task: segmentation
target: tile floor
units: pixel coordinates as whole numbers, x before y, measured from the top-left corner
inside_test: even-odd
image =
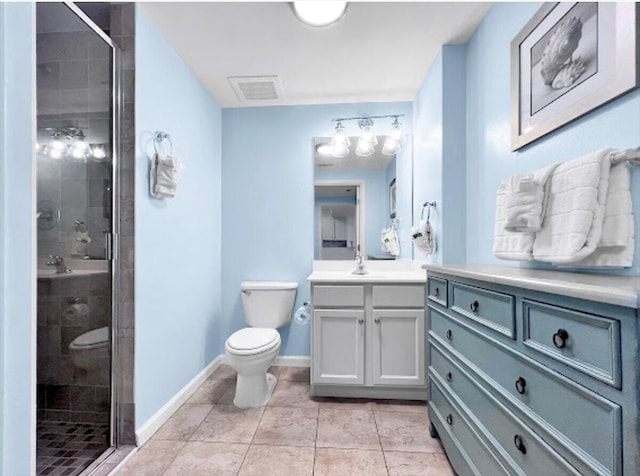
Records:
[[[172,417],[118,472],[118,476],[202,475],[277,476],[317,475],[346,476],[405,475],[450,476],[454,474],[438,440],[432,439],[428,433],[428,420],[424,403],[320,398],[312,400],[309,396],[309,368],[273,367],[271,371],[278,377],[278,382],[268,406],[256,409],[240,410],[232,405],[236,375],[229,366],[221,366]]]

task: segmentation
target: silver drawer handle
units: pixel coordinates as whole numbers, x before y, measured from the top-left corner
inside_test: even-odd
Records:
[[[360,324],[364,324],[364,318],[358,318],[358,323]]]
[[[380,322],[380,318],[374,318],[374,323],[379,324]]]

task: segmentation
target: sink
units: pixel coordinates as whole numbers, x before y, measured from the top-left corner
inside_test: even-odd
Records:
[[[69,273],[57,273],[55,267],[49,267],[39,268],[37,271],[37,277],[43,279],[61,279],[86,276],[105,274],[109,273],[109,261],[105,260],[78,260],[70,259],[65,261],[65,265],[72,271]]]

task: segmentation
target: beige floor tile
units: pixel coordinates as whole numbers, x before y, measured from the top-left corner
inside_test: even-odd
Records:
[[[118,476],[156,476],[161,475],[174,459],[184,446],[185,442],[170,440],[151,440],[138,450],[117,473]]]
[[[235,379],[227,381],[231,384],[226,387],[224,393],[218,398],[217,405],[233,405],[233,401],[235,394],[236,383]]]
[[[228,379],[210,378],[203,383],[186,402],[190,404],[201,403],[206,403],[213,404],[217,403],[221,397],[227,390],[235,385],[235,380]]]
[[[318,410],[313,408],[267,407],[263,415],[256,433],[251,444],[287,446],[315,446],[316,435],[318,416]]]
[[[368,476],[387,475],[387,472],[382,451],[378,450],[366,450],[323,448],[317,448],[315,457],[314,472],[314,476]]]
[[[372,408],[375,410],[383,411],[412,412],[427,414],[427,410],[426,401],[404,400],[372,400]]]
[[[228,442],[231,443],[250,443],[255,432],[263,412],[265,408],[245,409],[239,409],[232,405],[215,405],[211,411],[199,427],[191,437],[192,441]]]
[[[373,413],[375,417],[378,432],[382,446],[385,451],[401,451],[435,453],[442,453],[442,449],[439,443],[439,440],[429,437],[428,430],[428,418],[426,414],[414,412],[393,412],[379,411],[374,409]]]
[[[454,473],[447,458],[444,454],[432,453],[417,453],[384,451],[384,454],[389,474],[389,476],[454,476]]]
[[[313,399],[319,403],[319,408],[325,408],[345,410],[372,410],[372,403],[369,399],[349,398],[323,397],[317,397]]]
[[[307,408],[317,408],[319,404],[311,399],[309,392],[310,385],[304,382],[288,381],[280,379],[275,388],[272,396],[268,404],[270,406],[300,407]]]
[[[280,376],[281,380],[285,380],[303,382],[310,383],[310,367],[283,367]]]
[[[230,365],[223,364],[215,370],[211,377],[215,379],[235,379],[237,373]]]
[[[236,474],[240,468],[248,448],[246,444],[223,443],[201,442],[195,441],[186,443],[175,459],[167,469],[163,476],[223,476]]]
[[[271,366],[268,371],[270,373],[276,377],[277,378],[279,378],[282,372],[286,367],[280,366]]]
[[[214,406],[210,404],[184,404],[153,436],[154,439],[173,440],[188,440],[193,433],[198,427],[209,413]]]
[[[381,449],[380,443],[376,429],[375,420],[371,411],[363,410],[339,410],[324,408],[319,409],[317,440],[317,447],[345,448],[368,449]]]
[[[270,446],[251,445],[248,451],[239,473],[239,476],[311,476],[313,472],[314,464],[314,448],[306,447]]]

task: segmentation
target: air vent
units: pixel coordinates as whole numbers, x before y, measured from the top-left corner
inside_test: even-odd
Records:
[[[237,97],[240,102],[246,104],[270,104],[283,102],[284,98],[281,82],[279,76],[233,76],[227,78]]]

